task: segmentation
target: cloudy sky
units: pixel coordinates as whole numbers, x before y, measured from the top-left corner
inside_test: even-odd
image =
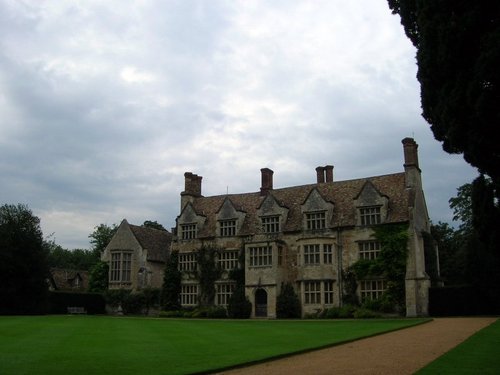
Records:
[[[275,188],[316,182],[316,167],[333,163],[335,180],[342,180],[403,171],[402,138],[409,136],[417,141],[428,207],[432,221],[452,222],[448,199],[456,194],[456,188],[472,180],[476,173],[459,155],[445,154],[420,115],[419,85],[416,79],[415,51],[395,16],[390,13],[386,0],[244,1],[227,0],[125,1],[0,0],[0,203],[26,203],[41,220],[45,237],[51,234],[57,243],[68,248],[89,248],[88,235],[98,223],[118,223],[124,218],[135,224],[154,219],[170,230],[179,212],[179,195],[184,187],[184,172],[189,171],[203,176],[203,195],[259,191],[261,167],[273,168]]]

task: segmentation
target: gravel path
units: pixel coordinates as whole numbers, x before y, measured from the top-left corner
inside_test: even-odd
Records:
[[[310,374],[318,375],[325,374],[411,374],[459,344],[476,332],[494,322],[498,318],[478,317],[472,318],[437,318],[430,322],[417,326],[337,346],[243,368],[236,369],[220,373],[226,375],[253,375],[270,374],[299,375]]]

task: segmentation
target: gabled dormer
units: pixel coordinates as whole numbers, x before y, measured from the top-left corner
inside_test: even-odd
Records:
[[[287,219],[289,209],[280,204],[271,193],[265,197],[265,198],[257,210],[257,214],[263,233],[269,234],[273,234],[280,233]]]
[[[316,188],[313,188],[301,206],[302,220],[303,225],[302,226],[304,230],[323,230],[329,228],[332,221],[333,216],[334,204],[325,200]]]
[[[216,226],[216,236],[221,237],[232,237],[238,235],[245,218],[246,213],[242,211],[237,209],[231,200],[227,197],[216,214],[217,225]]]
[[[205,216],[197,214],[192,204],[189,201],[184,207],[181,213],[177,219],[177,232],[179,240],[190,240],[198,238],[198,231],[201,229],[205,222],[206,218]]]
[[[354,204],[356,211],[356,224],[360,226],[367,226],[380,224],[386,221],[388,210],[389,198],[379,192],[372,182],[368,180],[363,186],[354,200]]]

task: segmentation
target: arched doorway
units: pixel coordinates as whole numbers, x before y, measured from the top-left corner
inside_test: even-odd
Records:
[[[255,297],[255,316],[258,317],[267,317],[267,293],[264,289],[260,288],[256,290]]]

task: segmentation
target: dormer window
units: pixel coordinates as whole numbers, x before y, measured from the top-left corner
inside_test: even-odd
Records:
[[[364,207],[359,209],[360,219],[361,225],[364,226],[380,224],[381,222],[381,211],[380,207]]]
[[[189,224],[181,224],[181,236],[182,240],[188,240],[195,239],[197,236],[197,224],[195,223],[191,223]]]
[[[280,231],[280,217],[278,216],[267,216],[261,218],[263,231],[265,233],[271,234],[274,233],[279,233]]]
[[[220,236],[223,237],[228,237],[235,236],[236,234],[236,229],[237,221],[238,220],[235,219],[231,220],[224,220],[219,222],[220,224]]]
[[[324,211],[320,212],[314,212],[306,213],[306,229],[309,230],[314,230],[325,229],[326,227],[326,213],[327,212]]]

